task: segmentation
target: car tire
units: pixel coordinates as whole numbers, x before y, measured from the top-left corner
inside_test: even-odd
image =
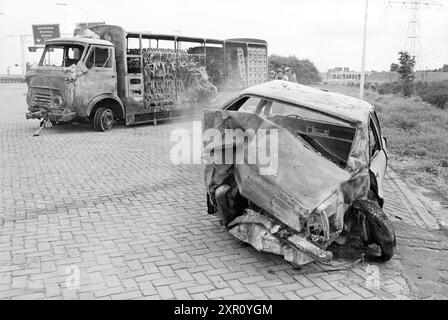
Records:
[[[101,107],[96,110],[96,111],[94,115],[93,122],[94,129],[101,132],[105,132],[111,130],[113,126],[114,120],[114,116],[113,111],[109,108],[105,107]]]
[[[361,231],[364,242],[365,245],[376,244],[381,247],[381,256],[380,260],[387,261],[393,257],[396,244],[396,235],[393,226],[391,222],[377,203],[370,200],[357,200],[354,205],[355,207],[361,215]]]

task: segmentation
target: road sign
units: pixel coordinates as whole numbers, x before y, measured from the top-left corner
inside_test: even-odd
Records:
[[[37,52],[38,49],[42,49],[46,47],[44,46],[29,46],[28,48],[29,52]]]
[[[32,25],[33,31],[34,41],[35,45],[43,45],[45,41],[51,39],[60,37],[60,31],[59,24],[46,24],[44,25]]]

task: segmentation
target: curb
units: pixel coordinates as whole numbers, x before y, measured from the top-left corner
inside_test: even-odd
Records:
[[[419,200],[419,196],[418,192],[414,192],[410,190],[404,181],[398,177],[398,175],[389,167],[387,173],[390,180],[394,182],[397,187],[401,192],[406,199],[411,205],[409,206],[414,213],[419,216],[425,225],[427,229],[434,230],[439,230],[440,228],[436,218],[433,217],[428,211],[423,203]]]

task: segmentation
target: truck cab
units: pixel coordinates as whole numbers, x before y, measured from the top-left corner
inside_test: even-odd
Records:
[[[113,122],[124,117],[124,108],[117,94],[117,75],[114,44],[106,40],[76,36],[72,38],[63,38],[53,39],[46,42],[44,51],[38,66],[29,71],[26,77],[28,87],[27,102],[29,111],[27,115],[27,119],[47,119],[55,123],[73,121],[90,120],[98,131],[107,131],[112,128]]]

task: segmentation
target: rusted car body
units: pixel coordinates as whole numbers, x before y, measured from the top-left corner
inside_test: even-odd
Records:
[[[383,181],[387,165],[386,144],[373,106],[361,100],[300,85],[295,83],[276,80],[249,88],[218,110],[205,110],[203,126],[204,132],[209,129],[218,130],[224,136],[228,130],[242,130],[245,134],[244,139],[215,143],[204,143],[204,154],[208,161],[205,171],[205,181],[209,213],[218,215],[223,226],[237,238],[250,244],[258,250],[283,255],[285,259],[299,265],[314,261],[329,262],[333,254],[326,248],[349,232],[353,223],[359,228],[364,245],[377,244],[381,249],[381,260],[392,258],[395,245],[395,234],[389,221],[382,211],[383,199]],[[271,142],[277,143],[277,168],[273,174],[261,174],[263,166],[257,159],[256,163],[249,164],[247,151],[252,148],[273,150]],[[217,160],[212,156],[219,154],[223,156],[239,148],[244,151],[244,162],[232,163]],[[262,142],[254,133],[263,128],[266,133]]]

